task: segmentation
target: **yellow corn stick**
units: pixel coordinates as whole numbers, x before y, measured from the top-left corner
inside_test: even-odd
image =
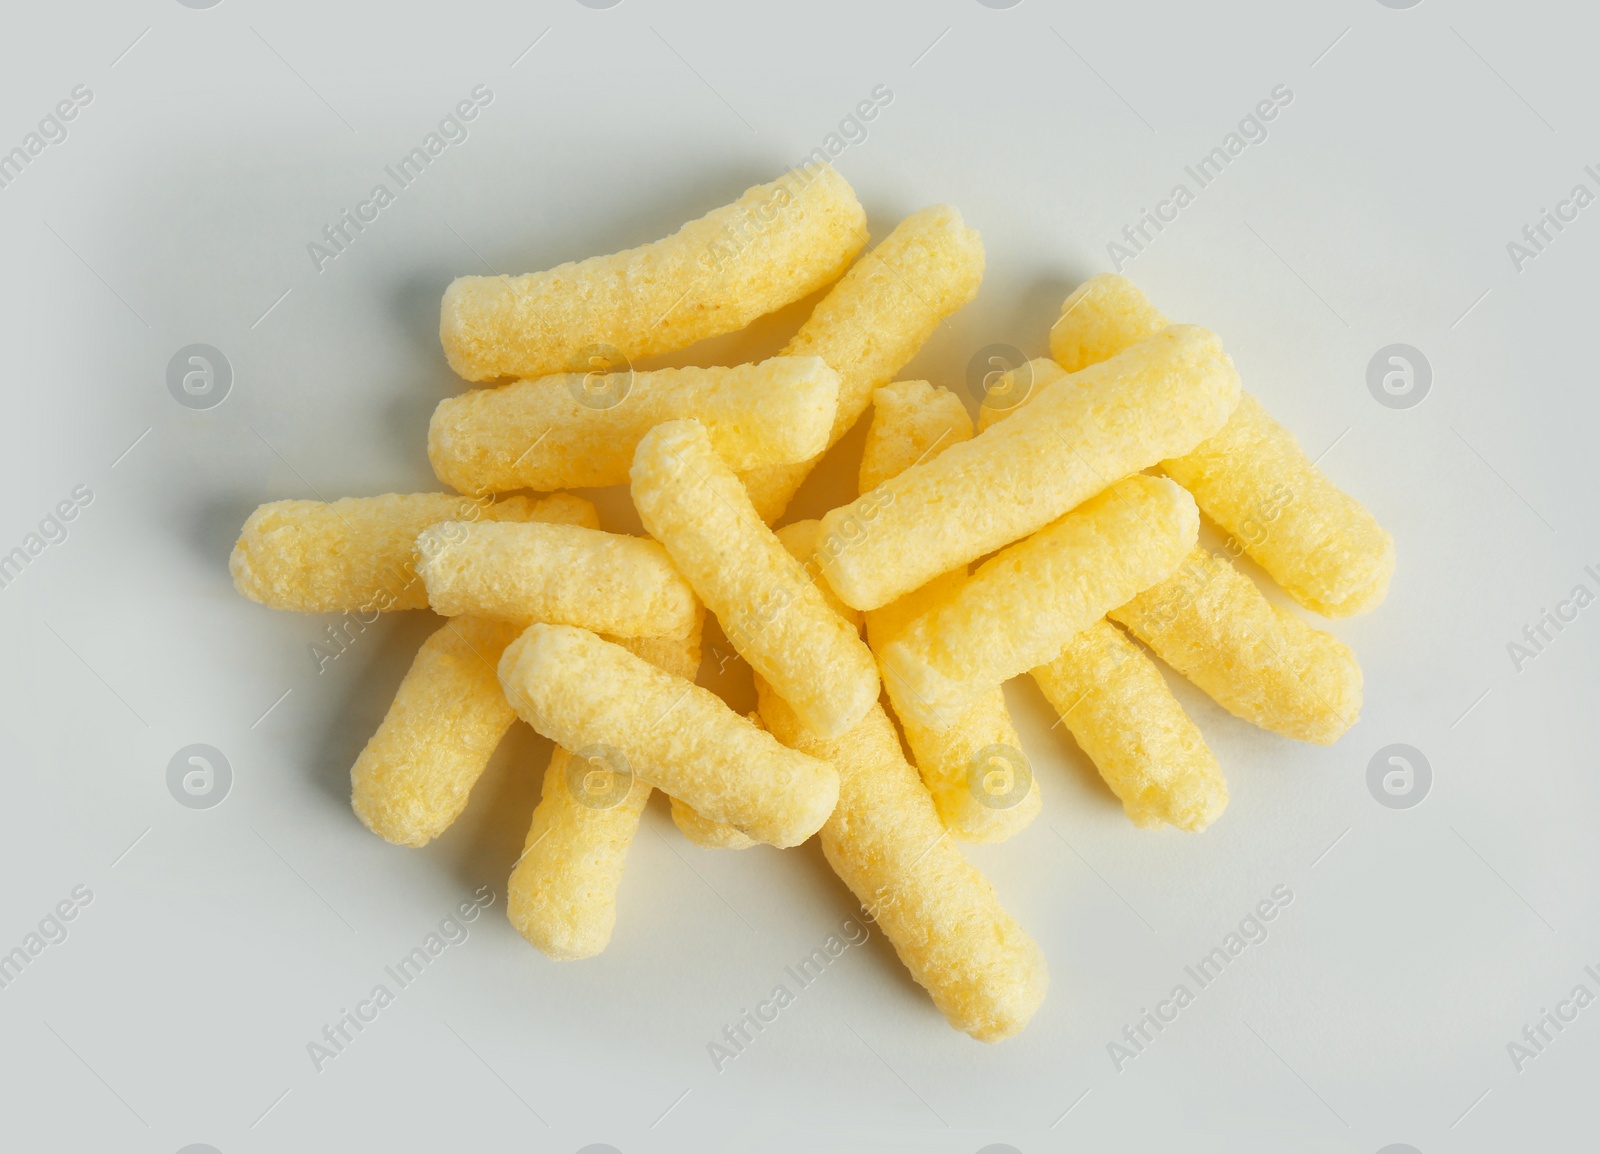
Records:
[[[1235,715],[1278,734],[1320,744],[1331,744],[1358,719],[1362,696],[1362,670],[1344,643],[1267,600],[1252,580],[1237,571],[1227,560],[1197,547],[1171,577],[1110,612],[1110,617],[1124,625],[1159,656]]]
[[[873,418],[868,431],[859,472],[859,491],[865,493],[920,461],[931,458],[952,445],[973,438],[973,422],[960,398],[946,389],[936,387],[925,381],[902,381],[876,389],[873,394]]]
[[[500,690],[496,667],[506,646],[517,637],[518,628],[510,623],[465,616],[445,624],[423,643],[383,720],[351,768],[353,810],[366,826],[384,839],[398,845],[422,846],[448,828],[464,809],[471,791],[516,715]]]
[[[841,603],[821,575],[821,561],[817,551],[822,525],[816,518],[792,522],[775,530],[774,534],[787,551],[801,566],[828,606],[859,634],[862,626],[862,613]]]
[[[840,603],[824,581],[819,580],[820,570],[814,556],[816,543],[820,529],[820,522],[813,519],[793,522],[774,531],[775,536],[794,559],[802,565],[827,604],[859,634],[862,614]],[[704,848],[741,849],[757,844],[732,826],[703,818],[677,799],[672,799],[672,815],[679,829],[689,840]],[[758,714],[753,713],[748,716],[755,724],[761,725]]]
[[[1037,358],[1003,374],[987,391],[978,414],[977,427],[980,433],[1033,399],[1045,388],[1067,375],[1067,371],[1050,358]]]
[[[868,241],[864,212],[846,180],[828,165],[807,165],[745,192],[738,200],[685,225],[672,236],[644,246],[527,275],[458,277],[444,292],[439,336],[452,369],[469,381],[535,377],[589,368],[588,354],[599,345],[632,359],[680,349],[702,339],[733,331],[836,280]]]
[[[580,758],[559,744],[553,750],[522,853],[511,874],[507,892],[507,915],[522,936],[552,959],[571,960],[596,956],[608,945],[616,919],[616,900],[627,853],[652,790],[632,777],[630,769],[601,749],[589,751],[589,758]],[[632,653],[675,676],[692,680],[699,666],[701,613],[688,640],[641,639],[620,643]]]
[[[567,374],[522,381],[496,389],[476,389],[441,402],[430,421],[428,452],[436,477],[463,493],[486,493],[525,488],[545,491],[570,487],[595,487],[624,483],[638,440],[653,426],[667,420],[693,416],[705,424],[719,455],[734,468],[803,461],[825,450],[837,405],[839,375],[818,357],[776,357],[758,364],[585,375]]]
[[[1200,831],[1220,816],[1229,798],[1223,774],[1201,733],[1176,700],[1159,670],[1138,646],[1103,618],[1076,635],[1056,658],[1033,669],[1031,675],[1137,827],[1154,829],[1164,823],[1186,830]]]
[[[423,531],[417,539],[423,558],[418,566],[432,609],[445,616],[472,614],[528,623],[532,621],[574,625],[621,637],[658,636],[682,638],[689,634],[697,611],[694,593],[673,566],[665,550],[654,541],[572,525],[445,522]]]
[[[1340,617],[1369,611],[1383,601],[1394,567],[1394,541],[1363,505],[1337,487],[1305,454],[1292,434],[1274,420],[1253,396],[1245,394],[1225,426],[1190,452],[1161,462],[1164,471],[1191,491],[1200,507],[1234,537],[1230,553],[1246,552],[1300,604],[1325,616]],[[1051,333],[1052,355],[1069,371],[1111,356],[1165,327],[1167,321],[1127,278],[1107,274],[1090,279],[1069,296]]]
[[[1040,793],[999,687],[981,694],[953,725],[941,731],[908,720],[895,698],[895,685],[885,683],[916,766],[945,827],[962,840],[981,843],[1003,841],[1029,824],[1041,809]],[[900,382],[877,390],[860,475],[861,490],[866,491],[921,461],[973,436],[972,422],[958,396],[922,381]],[[870,646],[877,655],[911,622],[953,597],[966,582],[965,567],[942,576],[865,615]]]
[[[943,573],[1040,529],[1121,478],[1190,448],[1222,427],[1238,398],[1238,374],[1214,334],[1194,326],[1174,326],[1119,355],[1047,387],[1028,405],[1028,419],[1003,421],[976,437],[902,473],[823,518],[825,576],[845,603],[861,609],[875,608]]]
[[[757,515],[737,477],[719,460],[703,426],[692,420],[660,424],[640,441],[632,470],[632,496],[646,530],[664,545],[678,569],[718,619],[729,641],[758,674],[767,679],[817,733],[837,736],[855,724],[879,696],[876,662],[853,628],[831,611],[809,577]]]
[[[1072,373],[1107,359],[1162,330],[1170,323],[1129,279],[1116,274],[1100,274],[1084,282],[1068,296],[1050,333],[1051,358],[1066,371]]]
[[[731,825],[704,818],[689,806],[675,798],[670,798],[673,821],[687,839],[702,848],[739,850],[749,848],[759,843]]]
[[[675,798],[670,798],[671,811],[674,822],[687,839],[702,848],[740,850],[759,844],[731,825],[702,817],[689,806]],[[758,712],[752,711],[746,717],[760,728],[765,729]]]
[[[964,224],[958,210],[946,204],[925,208],[905,218],[885,239],[858,262],[823,299],[783,352],[787,355],[819,355],[841,374],[839,404],[828,445],[836,443],[863,414],[876,387],[886,384],[916,355],[941,321],[975,297],[984,271],[984,253],[980,235]],[[777,519],[817,461],[813,459],[800,464],[766,467],[742,476],[755,506],[768,523]]]
[[[241,594],[268,607],[306,612],[379,611],[427,608],[427,594],[415,570],[417,535],[437,522],[475,519],[558,522],[598,527],[594,506],[581,497],[560,493],[536,500],[516,496],[497,502],[445,494],[425,493],[342,499],[331,502],[290,500],[263,504],[248,517],[229,560],[235,586]]]
[[[820,840],[826,860],[877,923],[914,979],[926,989],[951,1025],[984,1042],[997,1042],[1022,1030],[1043,1001],[1049,983],[1043,952],[1001,905],[991,883],[955,849],[913,767],[906,763],[888,715],[876,704],[849,734],[828,742],[811,733],[777,694],[757,679],[759,707],[772,732],[787,744],[831,763],[840,772],[840,804],[823,827]]]
[[[1137,474],[1106,490],[1037,534],[1000,552],[972,573],[958,593],[905,627],[881,652],[882,668],[901,716],[936,730],[955,724],[977,695],[1054,658],[1071,638],[1113,608],[1172,573],[1195,544],[1199,514],[1190,495],[1170,480]]]
[[[915,763],[945,828],[964,841],[983,844],[1005,840],[1029,825],[1043,805],[1038,786],[1009,714],[1003,689],[998,685],[978,693],[952,724],[943,729],[919,723],[915,710],[905,706],[897,677],[885,676],[885,685]],[[875,653],[881,654],[912,620],[934,611],[954,598],[968,581],[965,572],[954,571],[866,615],[868,636]]]
[[[500,665],[501,685],[517,713],[543,735],[573,751],[604,745],[621,754],[637,779],[678,798],[711,820],[730,823],[758,841],[783,847],[799,844],[819,829],[838,800],[838,774],[825,763],[788,749],[727,707],[717,696],[685,679],[675,677],[594,634],[570,626],[534,624],[506,650]]]

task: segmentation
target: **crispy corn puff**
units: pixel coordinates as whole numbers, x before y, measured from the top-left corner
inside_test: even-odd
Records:
[[[811,579],[757,515],[737,477],[717,457],[705,428],[695,421],[674,421],[657,426],[640,441],[632,470],[632,496],[646,530],[664,545],[678,569],[717,617],[730,643],[797,711],[816,732],[836,736],[852,727],[879,697],[876,661],[854,629],[830,610]]]
[[[667,420],[693,416],[706,426],[719,455],[734,468],[803,461],[825,450],[837,406],[839,375],[818,357],[776,357],[758,364],[585,375],[565,374],[522,381],[495,389],[476,389],[440,402],[430,422],[428,452],[436,477],[463,493],[484,493],[526,488],[544,491],[570,487],[595,487],[624,483],[639,439],[653,426]]]
[[[1106,490],[1037,534],[1000,552],[976,570],[957,594],[911,623],[881,650],[882,668],[901,716],[936,730],[954,725],[979,694],[1054,658],[1071,638],[1114,607],[1171,574],[1194,546],[1198,530],[1198,512],[1191,497],[1171,480],[1137,474]]]
[[[811,733],[777,694],[757,679],[760,710],[774,734],[789,745],[831,762],[840,774],[840,803],[820,832],[824,856],[892,944],[914,979],[925,988],[951,1025],[984,1042],[996,1042],[1022,1030],[1042,1002],[1049,982],[1043,951],[1001,906],[992,885],[954,847],[915,771],[905,761],[888,715],[876,704],[849,734],[828,742]]]
[[[449,827],[464,809],[470,793],[516,715],[500,690],[496,667],[506,646],[518,635],[517,626],[504,622],[466,616],[446,623],[423,643],[383,720],[358,757],[351,771],[353,810],[367,827],[391,843],[415,847],[424,845]]]
[[[1052,359],[1069,374],[1117,355],[1125,349],[1161,331],[1170,323],[1131,281],[1117,274],[1100,274],[1082,283],[1064,301],[1060,316],[1051,329],[1049,341]]]
[[[865,493],[919,461],[930,458],[951,445],[973,438],[973,422],[960,398],[948,390],[936,387],[925,381],[901,381],[876,389],[873,394],[873,416],[865,444],[859,474],[859,491]]]
[[[739,850],[749,848],[759,844],[734,826],[702,817],[691,807],[676,798],[670,798],[671,812],[675,824],[687,839],[702,848]]]
[[[1228,801],[1227,782],[1200,732],[1182,708],[1151,659],[1116,627],[1102,619],[1077,634],[1054,659],[1033,669],[1031,675],[1137,827],[1154,829],[1164,823],[1198,832],[1220,816]]]
[[[783,847],[799,844],[819,829],[838,800],[838,774],[825,763],[788,749],[727,707],[717,696],[685,679],[675,677],[594,634],[567,626],[534,624],[506,650],[500,665],[501,685],[517,713],[543,735],[573,751],[602,745],[619,753],[637,779],[678,798],[709,819],[732,824],[756,840]]]
[[[688,840],[703,848],[740,850],[752,847],[758,843],[731,825],[702,817],[689,806],[675,798],[670,798],[671,813],[675,824]],[[765,726],[758,712],[753,711],[746,715],[748,720],[764,730]]]
[[[342,499],[332,502],[289,500],[263,504],[248,517],[229,560],[235,586],[241,594],[268,607],[315,613],[346,611],[364,612],[427,608],[427,594],[415,570],[417,535],[439,521],[479,520],[556,522],[598,527],[594,506],[578,496],[559,493],[536,500],[516,496],[496,503],[448,494],[425,493]]]
[[[1042,390],[1067,375],[1066,370],[1049,358],[1036,358],[1003,374],[993,386],[987,390],[979,410],[977,429],[981,432],[1038,396]]]
[[[802,567],[828,606],[859,634],[862,626],[862,616],[860,612],[845,605],[839,600],[821,574],[821,560],[816,551],[821,532],[821,522],[815,518],[792,522],[775,530],[774,534],[789,553]]]
[[[1190,490],[1200,506],[1301,605],[1331,618],[1370,611],[1384,599],[1395,564],[1393,540],[1363,505],[1337,487],[1305,454],[1292,434],[1274,420],[1253,396],[1245,394],[1225,426],[1190,452],[1162,462],[1163,471]],[[1070,371],[1109,357],[1162,329],[1168,322],[1127,278],[1107,274],[1088,280],[1069,296],[1051,333],[1052,356]]]
[[[1159,656],[1236,716],[1279,734],[1318,744],[1331,744],[1358,719],[1362,696],[1362,671],[1346,645],[1267,600],[1256,585],[1223,558],[1196,547],[1175,574],[1109,613]]]
[[[978,232],[966,226],[955,207],[940,205],[925,208],[905,218],[885,239],[858,262],[823,299],[783,352],[787,355],[819,355],[841,374],[839,404],[829,445],[836,443],[864,412],[876,387],[886,384],[914,357],[941,321],[975,297],[984,271],[984,251]],[[742,476],[755,506],[768,523],[777,519],[816,462],[816,458],[801,464],[766,467]]]
[[[976,437],[904,472],[823,518],[825,576],[844,602],[860,609],[876,608],[938,575],[1038,530],[1119,479],[1190,448],[1222,427],[1238,398],[1238,375],[1215,335],[1196,326],[1175,326],[1107,361],[1049,385],[1029,404],[1027,420],[1004,420]]]
[[[969,842],[998,842],[1028,825],[1042,808],[1039,790],[999,687],[980,695],[952,726],[940,731],[908,720],[895,699],[895,685],[885,684],[915,764],[947,830]],[[972,422],[958,396],[917,381],[899,383],[875,390],[873,419],[863,457],[860,482],[863,492],[973,435]],[[877,655],[911,622],[955,595],[966,582],[964,567],[941,576],[866,615],[869,645]]]
[[[1340,617],[1367,612],[1383,601],[1396,563],[1393,538],[1361,503],[1342,491],[1307,456],[1291,433],[1276,422],[1253,396],[1245,395],[1224,429],[1187,454],[1161,463],[1164,471],[1192,492],[1200,506],[1233,536],[1239,547],[1266,570],[1296,602],[1326,617]]]
[[[603,751],[592,751],[586,760],[557,744],[552,752],[522,854],[511,873],[507,893],[507,915],[522,936],[552,959],[571,960],[596,956],[608,945],[616,919],[616,900],[627,853],[652,790]],[[689,638],[682,640],[651,638],[620,642],[625,648],[676,677],[692,680],[699,667],[701,613]]]
[[[977,844],[1003,841],[1027,826],[1037,816],[1042,804],[1038,786],[1009,714],[1003,691],[999,685],[978,694],[950,726],[941,729],[917,722],[917,714],[900,700],[898,679],[885,678],[885,686],[918,770],[944,826],[959,839]],[[939,576],[921,588],[865,615],[869,642],[879,656],[911,622],[951,601],[966,584],[967,575],[960,570]],[[989,774],[997,756],[1008,762],[1012,778],[997,789]]]
[[[745,192],[737,201],[690,222],[668,238],[636,248],[521,276],[462,276],[451,283],[442,300],[440,336],[450,367],[467,381],[536,377],[588,367],[587,352],[604,345],[630,359],[681,349],[702,339],[733,331],[836,280],[868,241],[865,214],[847,181],[828,165],[807,165]]]
[[[445,616],[471,614],[527,623],[534,621],[573,625],[620,637],[662,636],[682,639],[690,633],[698,607],[692,590],[678,573],[664,549],[655,541],[571,525],[443,522],[420,533],[417,546],[423,557],[418,566],[432,609]]]

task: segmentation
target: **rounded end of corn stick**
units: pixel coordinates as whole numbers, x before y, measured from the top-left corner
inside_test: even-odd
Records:
[[[384,611],[425,608],[426,592],[414,569],[416,534],[435,522],[462,519],[583,522],[594,519],[594,508],[581,498],[561,493],[535,502],[522,497],[496,502],[443,493],[416,493],[317,501],[276,501],[258,507],[247,520],[229,559],[230,570],[239,593],[269,607],[303,612]]]
[[[1030,671],[1084,754],[1090,759],[1135,826],[1148,829],[1167,824],[1189,831],[1200,831],[1220,816],[1229,798],[1222,772],[1199,730],[1176,699],[1158,668],[1138,645],[1103,618],[1074,637],[1053,660]]]
[[[628,851],[652,789],[638,780],[630,780],[624,796],[597,798],[573,788],[582,764],[568,750],[556,745],[546,770],[541,795],[520,857],[507,884],[507,917],[527,941],[554,960],[576,960],[599,955],[609,943],[616,921],[616,896]]]
[[[972,439],[974,423],[958,395],[923,380],[899,381],[876,389],[873,394],[873,415],[866,439],[859,474],[859,492],[865,492],[954,443]]]
[[[465,618],[445,624],[423,643],[376,732],[365,745],[351,769],[352,809],[367,828],[393,844],[420,847],[445,831],[465,808],[471,791],[515,716],[499,687],[495,666],[505,646],[517,635],[514,626],[482,619]]]
[[[1041,1005],[1049,985],[1044,953],[1003,907],[992,885],[952,844],[914,770],[906,761],[886,711],[876,705],[846,736],[827,742],[806,729],[786,703],[758,678],[756,684],[762,714],[776,736],[792,747],[833,762],[841,777],[840,805],[821,833],[824,857],[874,920],[914,979],[925,988],[952,1026],[984,1042],[996,1042],[1020,1032]]]
[[[670,804],[673,821],[682,834],[690,841],[701,848],[739,850],[751,848],[759,843],[731,825],[704,818],[689,806],[673,797]]]
[[[1168,321],[1130,280],[1117,274],[1100,274],[1082,283],[1064,301],[1060,316],[1050,331],[1051,358],[1070,373],[1104,360],[1167,327]]]

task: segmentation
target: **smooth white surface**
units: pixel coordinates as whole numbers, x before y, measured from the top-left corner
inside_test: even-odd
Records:
[[[426,1150],[814,1151],[1141,1150],[1370,1152],[1402,1141],[1426,1153],[1581,1147],[1600,1053],[1600,1006],[1586,1009],[1518,1074],[1506,1046],[1600,965],[1595,714],[1600,607],[1590,607],[1519,674],[1505,646],[1597,566],[1593,324],[1600,207],[1590,207],[1519,273],[1505,246],[1600,162],[1592,77],[1593,12],[1577,4],[1211,5],[724,3],[345,5],[98,3],[8,9],[0,145],[8,149],[79,82],[95,94],[69,132],[0,193],[7,441],[0,467],[0,551],[9,550],[80,483],[95,500],[1,596],[0,949],[10,949],[80,883],[94,900],[0,998],[0,1124],[8,1150]],[[1024,1035],[991,1049],[950,1030],[879,938],[847,953],[721,1074],[706,1046],[855,910],[815,850],[697,851],[653,804],[631,856],[612,948],[590,963],[549,963],[504,921],[502,897],[549,746],[519,726],[456,828],[424,852],[385,846],[350,815],[347,772],[430,624],[423,613],[383,621],[319,675],[308,648],[332,621],[270,613],[233,593],[225,562],[239,524],[258,501],[434,488],[423,449],[428,412],[457,388],[436,343],[438,294],[453,274],[534,269],[652,239],[797,161],[880,83],[895,99],[840,159],[880,238],[907,210],[949,200],[984,234],[986,286],[905,373],[961,389],[972,352],[997,340],[1039,356],[1063,295],[1109,262],[1105,247],[1279,83],[1295,98],[1252,146],[1126,269],[1168,314],[1221,332],[1251,389],[1397,537],[1400,569],[1379,611],[1333,625],[1367,670],[1363,720],[1333,749],[1301,747],[1241,724],[1174,679],[1230,776],[1232,807],[1203,837],[1134,830],[1028,684],[1011,696],[1044,790],[1045,813],[1018,839],[970,852],[1051,960],[1050,999]],[[320,274],[305,247],[479,83],[495,95],[472,129]],[[1119,1074],[1106,1047],[1278,884],[1295,895],[1269,931]],[[480,885],[497,903],[319,1075],[306,1046]],[[195,341],[223,349],[236,379],[223,405],[191,412],[166,390],[168,358]],[[1396,741],[1424,750],[1435,776],[1423,805],[1390,811],[1367,792],[1368,758]],[[1367,391],[1368,358],[1395,341],[1423,349],[1435,381],[1420,407],[1390,411]],[[168,758],[196,741],[224,751],[235,779],[222,806],[187,810],[166,789]],[[805,315],[804,306],[679,358],[734,361],[776,349]],[[795,507],[815,516],[853,486],[858,430]],[[750,691],[712,652],[703,680]],[[611,527],[635,525],[620,496],[604,504]]]

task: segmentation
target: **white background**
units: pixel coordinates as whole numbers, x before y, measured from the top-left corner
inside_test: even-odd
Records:
[[[1577,3],[1227,4],[733,3],[350,4],[98,2],[8,6],[0,84],[0,146],[8,150],[80,82],[94,100],[0,197],[0,310],[7,420],[0,466],[0,553],[18,544],[76,484],[95,500],[0,597],[0,949],[10,949],[78,884],[94,901],[0,998],[0,1143],[15,1150],[305,1150],[974,1151],[997,1141],[1019,1150],[1466,1151],[1579,1148],[1600,1055],[1600,1008],[1589,1008],[1518,1074],[1506,1046],[1599,964],[1595,689],[1600,607],[1591,607],[1518,673],[1505,646],[1600,563],[1594,500],[1596,206],[1517,272],[1505,245],[1599,162],[1589,11]],[[924,203],[954,202],[986,240],[986,285],[904,373],[962,389],[972,352],[1000,340],[1039,356],[1063,295],[1109,263],[1105,245],[1280,83],[1295,94],[1270,130],[1126,269],[1169,315],[1222,333],[1249,387],[1395,535],[1400,563],[1388,600],[1374,614],[1329,625],[1364,662],[1367,706],[1336,747],[1306,747],[1251,729],[1173,678],[1230,776],[1232,806],[1203,836],[1135,830],[1028,683],[1011,698],[1046,799],[1040,819],[1010,843],[969,851],[1050,958],[1052,992],[1024,1034],[989,1048],[950,1029],[877,936],[839,961],[721,1074],[705,1046],[856,909],[815,849],[701,852],[653,804],[631,855],[613,945],[597,960],[556,965],[526,945],[503,918],[503,895],[549,746],[519,724],[457,826],[426,851],[391,848],[364,830],[348,810],[348,770],[431,624],[421,612],[383,620],[319,675],[308,648],[331,620],[272,613],[235,594],[225,564],[237,527],[259,501],[436,488],[423,452],[430,409],[457,389],[436,341],[439,292],[458,273],[531,270],[653,239],[796,162],[880,83],[895,99],[838,163],[865,203],[875,239]],[[456,146],[320,274],[305,247],[479,83],[495,97]],[[1295,895],[1270,932],[1120,1074],[1106,1046],[1278,884]],[[319,1075],[306,1044],[481,885],[498,896],[471,931]],[[166,390],[168,359],[194,341],[223,349],[237,378],[224,404],[191,412]],[[167,792],[167,760],[195,741],[222,749],[236,777],[222,806],[191,811]],[[1435,379],[1422,405],[1392,411],[1367,391],[1368,359],[1394,341],[1422,349]],[[1367,791],[1368,759],[1396,741],[1423,750],[1435,777],[1423,804],[1391,811]],[[810,302],[676,359],[736,361],[777,349]],[[850,494],[859,430],[794,506],[812,516]],[[702,678],[742,702],[749,685],[711,659]],[[611,497],[609,527],[637,525]]]

